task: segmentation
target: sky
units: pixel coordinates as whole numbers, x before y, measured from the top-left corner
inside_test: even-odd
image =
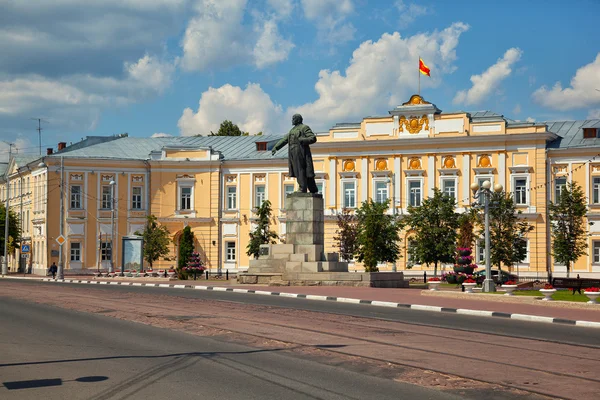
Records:
[[[227,118],[249,133],[281,134],[289,131],[291,115],[298,111],[315,131],[325,131],[337,122],[358,122],[368,115],[384,115],[418,91],[418,56],[431,68],[431,77],[421,76],[421,95],[444,111],[492,110],[514,120],[542,121],[600,118],[600,44],[597,20],[600,10],[600,0],[455,1],[347,0],[0,0],[0,159],[7,159],[8,141],[22,154],[39,154],[37,117],[42,119],[42,151],[61,142],[74,143],[88,136],[127,133],[133,137],[207,135]]]

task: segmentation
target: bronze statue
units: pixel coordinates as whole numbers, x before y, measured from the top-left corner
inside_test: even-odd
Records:
[[[318,189],[315,182],[315,176],[313,162],[311,152],[309,146],[317,141],[316,135],[312,131],[309,126],[302,124],[303,120],[301,114],[296,114],[292,116],[292,123],[294,126],[287,135],[278,142],[273,148],[272,153],[274,155],[276,151],[288,144],[288,155],[289,177],[296,177],[299,187],[299,192],[307,193],[307,189],[311,193],[317,193]]]

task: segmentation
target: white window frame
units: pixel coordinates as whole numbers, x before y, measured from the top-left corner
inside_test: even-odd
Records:
[[[445,176],[440,178],[440,189],[443,194],[447,194],[445,192],[445,183],[448,182],[453,182],[454,186],[454,194],[455,195],[451,196],[456,202],[458,199],[458,178],[456,177],[451,177]]]
[[[424,192],[423,188],[424,184],[424,178],[419,178],[411,177],[406,179],[406,189],[407,199],[406,197],[407,202],[407,206],[411,206],[415,207],[421,205],[424,199]],[[419,202],[418,204],[413,205],[411,201],[411,182],[418,182],[419,186],[420,197]]]
[[[511,186],[512,184],[511,190],[513,197],[514,202],[516,207],[523,206],[530,206],[530,197],[529,189],[530,185],[529,174],[513,174],[511,177]],[[525,180],[525,190],[524,188],[525,202],[523,203],[517,203],[516,180]]]
[[[81,242],[71,242],[70,245],[70,261],[73,262],[81,262]],[[77,248],[72,247],[77,244]]]
[[[112,210],[113,201],[112,196],[112,189],[111,185],[101,185],[101,209],[104,210]],[[106,192],[105,194],[105,189],[109,189]],[[105,206],[108,205],[108,207]]]
[[[235,185],[227,185],[226,188],[226,198],[225,196],[226,208],[228,210],[237,210],[238,205],[237,192],[237,186]],[[234,189],[231,193],[230,189]],[[233,202],[235,204],[232,204],[232,200]]]
[[[230,263],[236,262],[237,261],[236,242],[234,241],[226,241],[225,244],[225,262]]]
[[[138,210],[144,209],[143,208],[143,187],[141,186],[132,186],[131,199],[131,209]],[[139,194],[135,193],[136,189],[139,190]]]
[[[485,264],[485,240],[484,238],[480,238],[476,240],[475,253],[475,263],[481,266]]]
[[[189,186],[184,186],[178,189],[179,195],[178,210],[183,211],[193,211],[193,188]]]
[[[600,204],[600,176],[592,176],[592,204]],[[598,179],[598,184],[593,181],[595,180]]]
[[[315,182],[317,186],[321,185],[321,191],[317,192],[322,195],[323,199],[323,203],[326,204],[326,180],[324,179],[316,179]]]
[[[111,241],[102,241],[100,246],[101,248],[101,261],[111,261],[112,259],[112,248]]]
[[[600,264],[600,240],[593,240],[592,243],[592,263],[595,264]]]
[[[283,193],[284,199],[286,195],[289,194],[293,193],[295,189],[295,185],[291,183],[284,183],[283,186]],[[285,190],[290,188],[291,186],[291,190]]]
[[[267,201],[266,194],[266,184],[255,184],[254,187],[254,208],[259,208],[266,199]],[[262,188],[262,193],[257,189]]]
[[[82,186],[80,185],[71,185],[70,188],[70,192],[69,205],[70,209],[75,210],[81,210],[82,208]],[[73,193],[73,189],[76,187],[80,189],[78,193]],[[78,204],[78,206],[74,207],[73,206],[74,202]]]
[[[386,193],[385,201],[390,200],[391,196],[390,195],[390,185],[388,182],[388,178],[381,178],[379,179],[373,179],[373,188],[372,199],[376,202],[380,202],[379,195],[378,185],[383,184],[385,185],[385,195]],[[391,203],[390,206],[392,206]]]
[[[530,262],[530,240],[526,238],[524,238],[522,239],[526,241],[526,254],[525,258],[521,261],[520,260],[517,264],[521,265],[522,264],[529,264]]]
[[[347,179],[341,181],[341,186],[340,197],[341,195],[340,203],[342,206],[342,208],[348,208],[353,209],[357,208],[357,180],[355,179]],[[353,185],[354,197],[354,204],[351,206],[347,206],[346,203],[346,184],[351,185]]]

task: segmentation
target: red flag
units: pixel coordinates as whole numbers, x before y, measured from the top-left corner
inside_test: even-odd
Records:
[[[430,68],[424,64],[423,60],[420,57],[419,60],[419,71],[424,75],[426,75],[430,77]]]

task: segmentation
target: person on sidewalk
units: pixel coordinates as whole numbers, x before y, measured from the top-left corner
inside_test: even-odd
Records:
[[[55,263],[56,262],[53,262],[49,269],[49,273],[52,274],[52,278],[55,279],[56,279],[57,267]]]

